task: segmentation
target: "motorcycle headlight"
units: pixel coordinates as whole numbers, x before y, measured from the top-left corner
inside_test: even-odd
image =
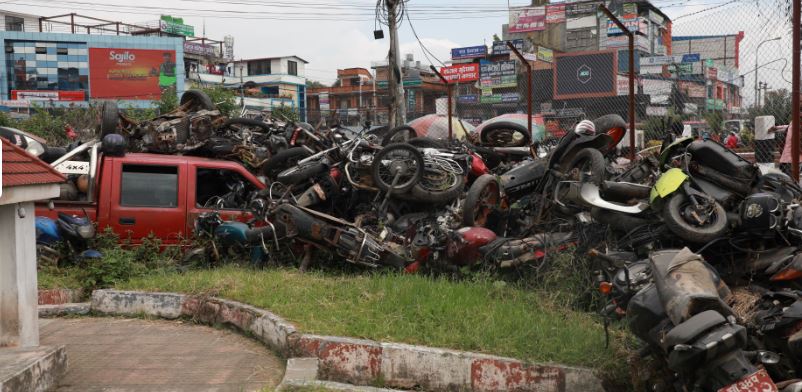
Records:
[[[31,154],[38,157],[38,156],[42,155],[45,151],[45,149],[43,145],[39,142],[35,140],[28,138],[27,139],[27,146],[26,151]]]
[[[95,229],[93,225],[90,224],[88,225],[79,226],[77,230],[77,231],[81,238],[86,239],[90,239],[94,237],[95,235]]]

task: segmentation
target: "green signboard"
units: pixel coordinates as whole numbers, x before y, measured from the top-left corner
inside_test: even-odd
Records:
[[[168,15],[161,15],[160,22],[160,30],[167,33],[175,34],[192,37],[194,36],[194,26],[184,24],[184,22],[182,18],[173,17]]]
[[[407,80],[403,81],[403,86],[406,87],[412,87],[421,86],[422,84],[422,80],[417,79],[419,80]],[[388,88],[390,82],[386,81],[377,81],[376,83],[377,87],[382,89],[387,88]]]
[[[706,101],[706,108],[709,110],[723,110],[725,106],[725,102],[724,101],[719,99],[707,98]]]

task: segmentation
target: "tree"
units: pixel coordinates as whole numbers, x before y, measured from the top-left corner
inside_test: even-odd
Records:
[[[493,34],[493,40],[494,42],[501,41],[501,39],[497,34]]]
[[[307,80],[306,83],[306,87],[309,88],[322,88],[327,87],[322,83],[318,81],[311,80]]]
[[[790,90],[784,89],[778,89],[780,90],[767,91],[765,95],[765,102],[763,106],[758,108],[753,107],[749,109],[748,115],[750,119],[754,119],[754,117],[768,115],[774,116],[776,124],[789,124],[791,119],[791,110],[792,103]]]

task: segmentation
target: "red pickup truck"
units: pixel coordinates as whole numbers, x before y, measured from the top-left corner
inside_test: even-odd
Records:
[[[203,207],[210,198],[226,195],[231,180],[241,180],[249,191],[264,189],[265,185],[256,177],[239,164],[234,162],[183,156],[131,153],[121,157],[98,155],[98,145],[88,147],[89,155],[93,158],[77,171],[89,174],[89,187],[84,201],[55,201],[37,204],[36,215],[57,218],[58,212],[81,216],[86,213],[102,232],[108,226],[124,240],[129,239],[133,244],[152,234],[161,239],[165,245],[174,244],[191,235],[196,217],[200,214],[211,210]],[[224,219],[244,220],[249,215],[246,211],[222,209],[221,214]],[[81,165],[72,163],[66,157],[53,164],[58,170],[70,165],[67,171]]]

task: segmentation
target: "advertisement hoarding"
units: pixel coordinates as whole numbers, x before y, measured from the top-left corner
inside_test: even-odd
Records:
[[[175,86],[177,75],[175,50],[156,50],[105,48],[89,48],[90,85],[90,98],[102,98],[159,100],[163,89]]]
[[[484,45],[477,46],[457,48],[453,48],[451,51],[451,56],[453,60],[460,59],[465,59],[481,57],[485,57],[487,54],[487,47]]]
[[[516,61],[501,61],[503,62],[489,63],[485,63],[481,64],[480,75],[480,84],[483,89],[494,88],[517,87]]]
[[[566,21],[566,4],[553,4],[546,6],[546,23],[549,24],[557,23],[561,23]]]
[[[519,93],[515,92],[509,93],[496,94],[488,95],[484,95],[480,97],[480,103],[514,103],[518,102],[520,98]]]
[[[551,63],[553,62],[554,54],[553,50],[545,47],[540,46],[538,47],[537,56],[537,60],[538,60]]]
[[[579,15],[596,14],[599,6],[603,2],[590,2],[586,3],[570,3],[566,4],[566,17],[574,17]]]
[[[330,98],[329,93],[320,93],[319,96],[319,105],[320,111],[329,111],[330,109]]]
[[[520,33],[534,31],[540,31],[545,30],[546,11],[544,6],[531,7],[527,6],[525,7],[520,7],[510,8],[509,33]]]
[[[554,56],[555,68],[553,79],[555,99],[569,99],[603,97],[615,96],[617,92],[617,51],[600,51],[598,52],[585,52],[558,54]]]
[[[625,3],[622,7],[623,11],[622,16],[623,19],[633,19],[638,17],[638,8],[637,3]]]
[[[494,41],[492,49],[493,54],[496,55],[510,54],[511,50],[507,44],[507,42],[511,42],[518,51],[523,52],[524,48],[524,43],[523,39],[516,39],[509,41],[505,40],[499,41]]]
[[[214,46],[206,44],[203,44],[199,42],[195,42],[185,41],[183,45],[185,53],[198,55],[203,56],[214,56],[216,55]]]
[[[160,30],[163,32],[191,37],[195,36],[194,35],[194,27],[189,25],[184,24],[183,18],[174,17],[167,15],[161,15],[160,21]]]
[[[445,67],[441,67],[440,72],[443,77],[450,83],[458,83],[475,81],[479,79],[479,64],[473,63],[471,64],[459,64]]]
[[[11,90],[11,100],[36,101],[51,101],[49,100],[58,101],[86,101],[86,96],[84,91],[69,91],[47,90]]]
[[[621,21],[628,30],[637,34],[646,35],[648,31],[648,24],[644,18],[638,18],[634,19]],[[612,21],[608,20],[607,25],[607,35],[610,36],[621,35],[625,33]]]

